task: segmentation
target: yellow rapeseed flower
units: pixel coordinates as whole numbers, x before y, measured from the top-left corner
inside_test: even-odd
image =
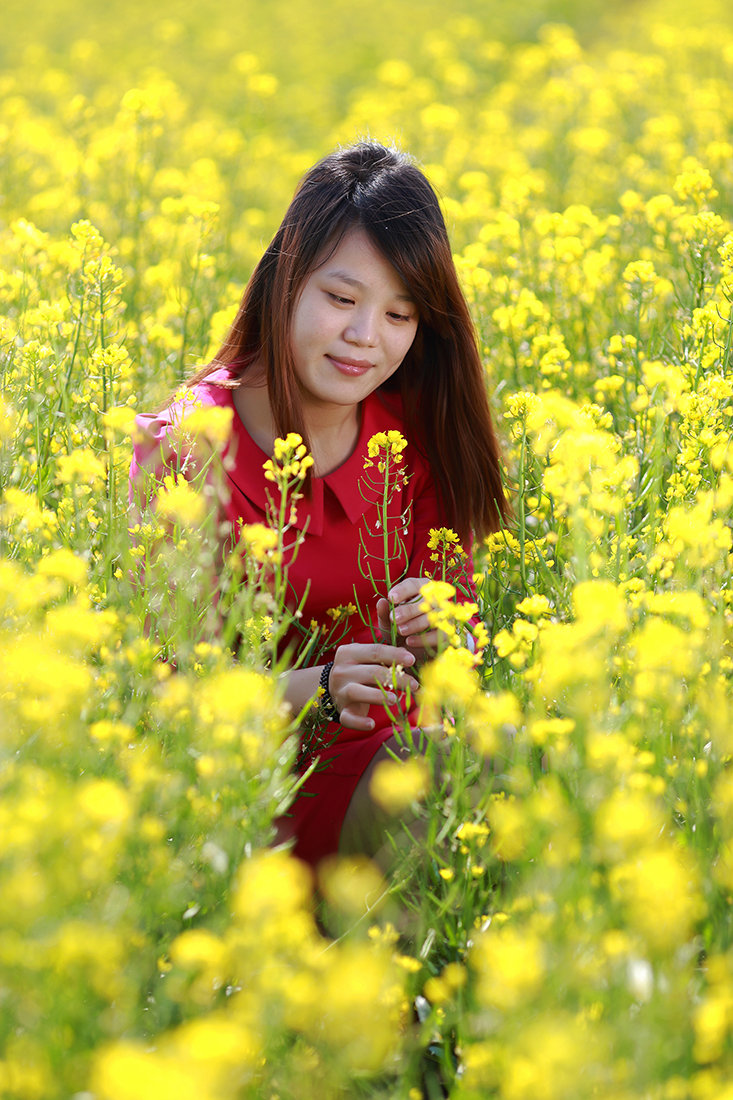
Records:
[[[549,599],[544,595],[540,593],[527,597],[518,603],[516,607],[517,612],[530,618],[539,618],[550,614],[551,606]]]
[[[207,504],[201,492],[181,473],[164,475],[161,488],[156,497],[155,508],[158,515],[177,525],[195,528],[202,523],[207,513]]]
[[[718,194],[709,171],[694,156],[688,156],[683,160],[681,172],[677,176],[673,185],[675,193],[682,202],[692,202],[695,206],[700,206],[713,200]]]
[[[314,460],[308,453],[301,436],[296,433],[291,432],[284,439],[276,438],[274,442],[273,458],[266,461],[263,465],[264,475],[267,480],[277,483],[283,489],[287,488],[291,481],[302,482],[308,471],[313,465]]]
[[[13,436],[16,429],[17,419],[9,403],[0,397],[0,444],[8,442]]]
[[[397,815],[404,811],[415,801],[422,799],[427,793],[430,783],[430,770],[424,758],[413,756],[406,760],[384,760],[377,765],[370,783],[370,794],[379,805],[391,815]]]
[[[465,636],[465,626],[478,611],[477,605],[471,602],[458,602],[456,598],[457,593],[454,585],[442,580],[429,579],[423,585],[420,592],[420,609],[426,613],[431,628],[438,630],[452,646],[459,646],[463,644]]]
[[[381,908],[387,898],[387,886],[377,865],[365,856],[335,856],[323,861],[319,867],[318,875],[319,887],[327,902],[342,913],[359,916],[366,912],[376,912]]]
[[[58,480],[63,484],[74,484],[79,491],[86,493],[98,488],[103,484],[106,478],[106,469],[103,460],[93,451],[89,448],[79,448],[68,454],[59,456],[56,462],[56,472]]]
[[[694,932],[696,921],[705,914],[706,908],[702,893],[700,876],[692,855],[668,841],[660,841],[633,854],[612,868],[609,878],[612,894],[621,902],[630,927],[642,935],[652,952],[673,952],[690,939]]]
[[[246,553],[259,563],[276,560],[276,551],[278,543],[278,534],[274,529],[263,524],[254,523],[252,524],[243,524],[239,530],[239,545],[244,547]]]
[[[42,576],[56,577],[73,587],[80,587],[87,578],[87,563],[67,548],[60,548],[50,552],[42,557],[37,567],[38,574]]]
[[[477,980],[477,997],[480,1004],[515,1013],[523,1004],[529,1004],[541,985],[545,972],[544,950],[540,939],[529,929],[506,924],[498,927],[492,926],[478,937],[469,953],[469,962]]]
[[[436,712],[442,707],[457,707],[463,709],[468,705],[478,690],[478,680],[473,656],[468,650],[450,647],[440,654],[423,669],[422,676],[421,704],[426,716],[425,720],[428,725],[433,724]]]

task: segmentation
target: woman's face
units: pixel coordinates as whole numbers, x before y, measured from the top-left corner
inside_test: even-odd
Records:
[[[399,275],[361,229],[355,228],[346,233],[335,250],[306,279],[294,310],[291,329],[293,356],[306,410],[331,407],[355,406],[387,380],[398,368],[413,342],[418,326],[417,309]]]

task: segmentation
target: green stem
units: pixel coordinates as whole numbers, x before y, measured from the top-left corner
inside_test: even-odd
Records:
[[[39,466],[45,466],[49,456],[51,440],[59,414],[63,405],[68,402],[68,395],[70,391],[70,381],[78,352],[82,328],[86,295],[83,282],[83,256],[81,269],[82,287],[81,296],[79,300],[79,310],[71,355],[55,408],[52,412],[49,425],[49,433],[44,438],[42,448],[38,455]]]
[[[527,436],[526,438],[526,427],[522,435],[519,463],[518,529],[520,546],[520,574],[523,594],[527,589],[526,567],[525,552],[526,530],[525,495],[525,476]]]

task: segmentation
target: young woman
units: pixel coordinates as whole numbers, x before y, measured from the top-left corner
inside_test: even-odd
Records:
[[[349,616],[341,642],[320,656],[317,664],[286,673],[285,697],[297,713],[320,693],[318,734],[305,739],[300,767],[318,759],[288,816],[280,822],[280,836],[293,838],[295,854],[313,864],[334,851],[375,851],[380,842],[380,817],[369,795],[370,776],[378,762],[397,750],[394,717],[419,690],[418,667],[439,640],[420,607],[420,590],[430,569],[430,529],[449,526],[466,542],[498,528],[506,513],[497,446],[487,398],[485,378],[468,309],[460,289],[438,200],[426,178],[403,153],[366,141],[326,156],[305,175],[280,227],[253,274],[228,337],[213,362],[190,381],[198,403],[231,407],[234,413],[226,475],[229,493],[225,511],[231,525],[265,522],[268,484],[262,471],[277,438],[297,431],[315,459],[304,498],[298,503],[296,524],[305,535],[288,575],[295,601],[305,596],[301,621],[329,624],[329,610],[355,604],[363,613]],[[399,526],[400,560],[389,573],[400,580],[390,586],[375,543],[375,505],[363,493],[364,461],[371,436],[396,429],[408,440],[403,466],[408,480],[396,488],[390,511]],[[132,477],[145,465],[171,463],[172,428],[186,412],[175,405],[154,417],[140,417]]]

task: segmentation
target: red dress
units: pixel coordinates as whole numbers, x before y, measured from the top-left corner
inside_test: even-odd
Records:
[[[365,564],[365,548],[380,597],[386,594],[381,532],[376,528],[376,505],[363,497],[367,443],[375,433],[395,429],[404,432],[400,397],[377,390],[362,402],[359,436],[353,452],[341,466],[326,476],[312,478],[312,494],[298,502],[296,526],[307,533],[289,570],[289,582],[298,598],[307,589],[301,622],[331,625],[330,609],[355,603],[367,613],[376,631],[376,591],[358,563]],[[330,724],[320,732],[315,748],[310,737],[298,763],[304,771],[316,754],[319,764],[305,782],[279,831],[293,836],[295,854],[312,865],[337,850],[344,816],[358,782],[380,745],[394,734],[394,726],[383,706],[369,708],[376,727],[367,733]],[[233,407],[233,391],[215,383],[232,375],[223,367],[193,388],[197,404],[233,408],[232,434],[228,449],[231,461],[226,474],[230,495],[224,506],[233,530],[240,524],[266,523],[267,492],[273,485],[264,478],[263,463],[270,457],[252,440]],[[405,557],[391,576],[393,585],[403,576],[420,576],[431,571],[428,544],[430,529],[440,525],[436,492],[428,464],[407,441],[404,466],[409,479],[394,495],[390,511],[403,524],[401,536]],[[174,456],[175,432],[170,431],[193,407],[188,402],[180,402],[157,414],[139,416],[131,472],[132,484],[142,468],[163,471]],[[351,614],[338,643],[371,642],[374,635],[358,614]],[[335,648],[323,650],[306,664],[323,664],[334,657]]]

